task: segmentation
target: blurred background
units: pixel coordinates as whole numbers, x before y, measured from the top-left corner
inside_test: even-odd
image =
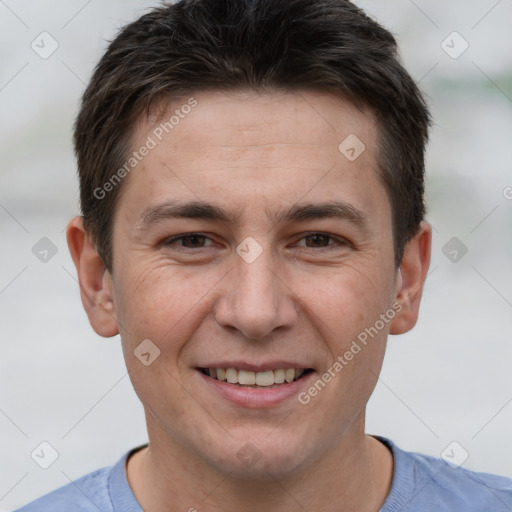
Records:
[[[113,464],[128,449],[147,442],[143,412],[125,371],[119,337],[106,340],[96,335],[90,327],[80,301],[76,274],[65,243],[65,225],[78,211],[78,184],[71,140],[73,124],[81,95],[95,65],[118,29],[158,3],[139,0],[0,0],[0,218],[2,246],[0,253],[0,303],[2,356],[0,360],[0,511],[8,511],[97,468]],[[441,456],[449,451],[466,468],[512,476],[512,259],[512,0],[370,0],[356,2],[396,35],[405,65],[427,96],[435,123],[428,152],[427,169],[428,219],[434,227],[433,256],[418,325],[410,334],[390,338],[382,376],[368,407],[367,432],[392,438],[401,448]],[[54,454],[55,462],[45,470],[34,460],[42,448]]]

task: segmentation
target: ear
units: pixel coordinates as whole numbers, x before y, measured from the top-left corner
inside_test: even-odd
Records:
[[[68,225],[66,234],[68,246],[77,271],[80,288],[82,303],[86,311],[91,325],[97,334],[104,337],[112,337],[119,333],[113,298],[111,276],[100,257],[89,235],[84,226],[82,217],[75,217]]]
[[[402,334],[412,329],[417,321],[422,293],[430,262],[432,231],[431,227],[427,222],[422,221],[417,233],[406,245],[397,278],[397,292],[395,300],[401,302],[402,308],[395,316],[390,325],[390,334]]]

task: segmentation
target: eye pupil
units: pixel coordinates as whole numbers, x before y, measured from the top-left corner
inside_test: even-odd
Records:
[[[200,247],[203,245],[205,240],[205,235],[193,234],[192,235],[188,235],[183,237],[182,240],[184,246],[189,247]],[[187,243],[187,241],[192,241],[192,243]]]
[[[328,246],[329,236],[324,234],[314,234],[307,237],[305,237],[309,240],[313,241],[313,246],[315,247],[324,246]]]

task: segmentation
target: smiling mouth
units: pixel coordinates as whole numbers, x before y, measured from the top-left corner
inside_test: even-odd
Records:
[[[198,368],[203,374],[215,380],[224,381],[230,384],[248,388],[270,388],[289,384],[302,378],[313,371],[312,369],[294,368],[281,369],[262,371],[257,372],[244,370],[240,370],[233,368]]]

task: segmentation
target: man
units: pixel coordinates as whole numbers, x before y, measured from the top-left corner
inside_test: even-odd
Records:
[[[95,331],[106,338],[120,333],[129,376],[145,409],[149,444],[129,451],[113,467],[101,469],[19,510],[27,512],[87,510],[116,511],[344,511],[512,511],[512,482],[506,478],[454,468],[439,459],[402,451],[388,439],[365,435],[365,408],[379,376],[388,334],[406,333],[415,325],[430,258],[431,229],[424,219],[424,153],[430,118],[422,96],[397,59],[394,37],[346,0],[189,0],[158,8],[123,29],[102,58],[85,93],[74,133],[80,180],[82,215],[69,222],[67,237],[80,282],[82,301]]]

